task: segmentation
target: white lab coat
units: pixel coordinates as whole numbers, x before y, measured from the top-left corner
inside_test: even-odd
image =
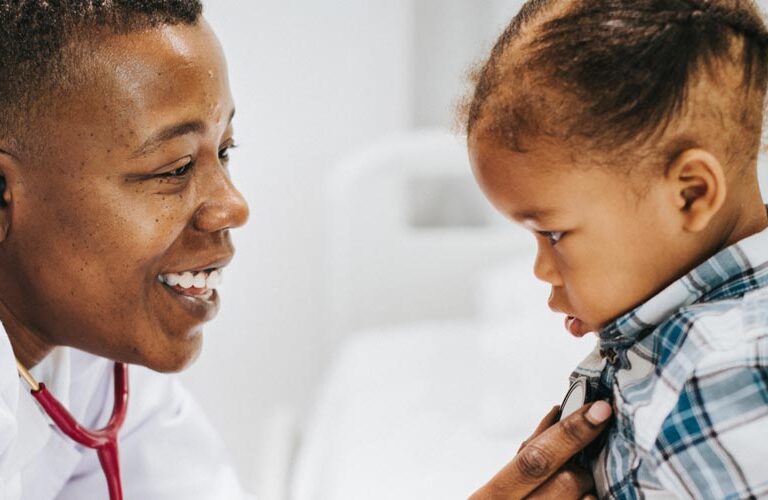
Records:
[[[161,374],[132,365],[129,369],[130,396],[127,417],[121,431],[119,441],[122,478],[125,500],[237,500],[251,498],[243,493],[218,436],[197,405],[174,376]],[[95,500],[108,498],[105,480],[95,451],[81,447],[59,432],[40,408],[17,373],[11,346],[4,329],[0,326],[0,500]],[[57,348],[31,371],[83,426],[101,428],[111,416],[113,399],[113,363],[107,360],[69,348]]]

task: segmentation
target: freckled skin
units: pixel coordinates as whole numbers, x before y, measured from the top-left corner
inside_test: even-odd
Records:
[[[160,273],[197,268],[234,252],[228,230],[246,223],[249,207],[231,182],[225,161],[219,155],[234,139],[230,117],[233,107],[222,50],[209,26],[202,20],[193,26],[163,26],[145,31],[109,36],[93,50],[90,84],[71,97],[48,117],[42,155],[3,166],[8,182],[10,229],[0,247],[0,315],[18,356],[29,366],[38,363],[55,345],[69,345],[107,358],[145,365],[159,371],[178,371],[195,358],[201,346],[201,321],[180,309],[156,280]],[[202,120],[206,131],[172,139],[147,156],[132,157],[143,141],[161,128],[190,120]],[[158,177],[165,167],[187,157],[195,162],[191,172],[183,178]]]

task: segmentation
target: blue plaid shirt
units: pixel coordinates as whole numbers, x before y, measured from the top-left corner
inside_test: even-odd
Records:
[[[606,444],[592,465],[599,498],[635,499],[642,498],[746,499],[768,498],[768,233],[767,229],[723,250],[634,310],[618,318],[599,332],[598,348],[574,371],[574,376],[587,376],[596,393],[612,397],[616,418],[608,433]]]

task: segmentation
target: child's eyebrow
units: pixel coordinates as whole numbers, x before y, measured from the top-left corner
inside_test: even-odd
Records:
[[[520,220],[524,221],[529,220],[539,221],[543,219],[547,219],[551,217],[558,212],[553,209],[548,208],[538,209],[530,209],[516,212],[511,214],[514,220]]]

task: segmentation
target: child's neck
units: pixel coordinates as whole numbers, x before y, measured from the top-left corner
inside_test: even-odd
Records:
[[[756,196],[751,196],[748,202],[741,202],[738,211],[738,215],[732,226],[732,230],[727,232],[721,248],[724,248],[734,244],[754,234],[756,234],[768,228],[768,215],[765,204],[758,192]]]

